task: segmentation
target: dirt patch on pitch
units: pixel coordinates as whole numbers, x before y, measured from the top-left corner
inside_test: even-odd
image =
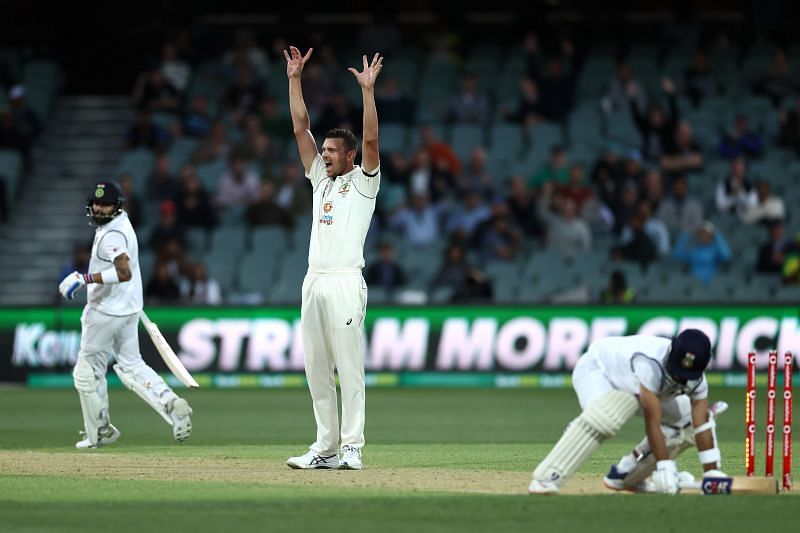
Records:
[[[302,471],[289,469],[285,464],[248,459],[228,458],[157,457],[107,453],[51,453],[27,451],[0,451],[0,475],[42,475],[75,477],[89,479],[108,479],[248,483],[291,486],[326,486],[343,488],[382,489],[413,492],[445,492],[503,494],[524,494],[530,479],[530,473],[460,469],[430,468],[385,468],[370,466],[361,471]],[[570,494],[591,494],[608,493],[598,478],[578,475],[571,480],[564,492]]]

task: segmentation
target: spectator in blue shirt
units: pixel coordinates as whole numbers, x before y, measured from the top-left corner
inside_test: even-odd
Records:
[[[427,196],[423,194],[414,194],[411,199],[411,205],[400,209],[389,220],[390,227],[401,232],[407,242],[415,246],[423,246],[438,241],[440,234],[439,220],[440,216],[440,211],[437,207],[430,204]]]
[[[704,285],[708,285],[717,273],[719,265],[730,261],[732,257],[731,250],[722,235],[716,232],[711,222],[704,222],[696,233],[695,242],[689,243],[690,236],[684,232],[680,237],[674,247],[673,256],[677,259],[689,265],[692,275],[700,280]]]
[[[744,115],[740,114],[736,116],[732,131],[725,133],[720,142],[718,149],[720,156],[726,159],[733,159],[739,156],[745,156],[749,158],[756,158],[762,155],[764,148],[764,144],[761,135],[750,129],[748,117]]]

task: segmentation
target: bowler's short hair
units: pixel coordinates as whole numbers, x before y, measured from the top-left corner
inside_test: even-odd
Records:
[[[343,140],[346,151],[357,150],[357,141],[355,136],[353,132],[347,129],[341,128],[335,128],[328,131],[325,135],[325,139],[333,138],[337,138]]]

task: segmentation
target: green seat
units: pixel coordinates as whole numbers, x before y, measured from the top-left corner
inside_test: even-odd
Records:
[[[144,250],[139,252],[139,265],[142,282],[144,287],[146,287],[148,283],[152,278],[155,270],[155,254],[152,252]]]
[[[387,124],[380,127],[380,146],[382,151],[391,152],[402,152],[406,150],[408,134],[406,126],[399,124]]]
[[[16,150],[6,149],[0,149],[0,179],[3,179],[6,184],[7,196],[9,202],[15,198],[19,189],[22,167],[22,157]]]
[[[281,227],[256,227],[251,231],[250,240],[250,249],[257,253],[278,257],[285,253],[289,247],[289,239],[287,234],[287,230]]]
[[[466,160],[475,148],[484,146],[484,138],[483,129],[479,126],[463,124],[455,124],[451,130],[451,145],[456,153],[462,160]]]
[[[245,231],[243,227],[232,226],[230,227],[217,227],[212,234],[211,245],[211,252],[214,253],[226,254],[232,257],[237,257],[243,253],[245,249]]]
[[[169,154],[171,165],[171,169],[174,174],[178,175],[182,167],[190,162],[192,156],[196,150],[198,143],[196,139],[185,137],[181,137],[174,140],[169,149]]]
[[[237,272],[238,261],[238,257],[231,254],[224,250],[211,250],[213,251],[205,256],[205,261],[210,278],[216,279],[222,288],[223,293],[230,293],[233,289]]]
[[[239,270],[238,279],[238,287],[240,291],[247,292],[256,292],[266,296],[274,283],[277,272],[277,265],[279,260],[279,256],[261,251],[254,251],[247,254],[243,257]]]
[[[118,164],[115,171],[115,175],[120,176],[127,173],[133,177],[135,192],[141,196],[146,196],[148,183],[147,182],[153,170],[155,157],[152,151],[145,149],[137,149],[126,152]]]
[[[219,159],[212,162],[199,165],[196,168],[196,172],[199,180],[210,195],[214,195],[217,189],[220,177],[227,169],[227,164],[224,159]]]
[[[292,253],[284,256],[279,269],[278,277],[269,292],[268,299],[271,303],[292,304],[299,302],[301,298],[302,283],[308,268],[307,261],[307,256],[296,253]]]
[[[507,124],[497,124],[490,130],[490,136],[491,146],[490,153],[492,157],[497,157],[511,159],[517,159],[522,155],[523,145],[523,132],[520,126]]]
[[[190,227],[186,233],[188,246],[190,251],[196,253],[204,253],[207,249],[208,240],[207,239],[207,232],[204,228]]]

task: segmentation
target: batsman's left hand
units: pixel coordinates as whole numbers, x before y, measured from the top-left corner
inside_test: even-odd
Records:
[[[76,292],[86,284],[84,276],[76,271],[74,271],[64,278],[59,285],[59,291],[64,298],[70,300],[74,299]]]

